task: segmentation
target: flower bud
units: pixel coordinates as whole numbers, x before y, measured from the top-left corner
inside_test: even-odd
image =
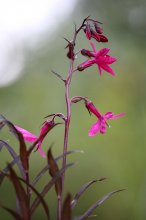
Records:
[[[93,53],[91,51],[84,49],[82,49],[81,52],[82,55],[85,56],[90,57],[94,57]]]

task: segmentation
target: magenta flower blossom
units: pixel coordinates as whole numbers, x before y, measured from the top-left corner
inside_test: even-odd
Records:
[[[92,57],[92,58],[86,61],[79,65],[77,69],[80,71],[81,71],[93,65],[93,64],[97,64],[99,71],[100,75],[102,75],[102,71],[104,70],[114,76],[115,76],[115,72],[113,70],[109,65],[115,62],[117,59],[114,57],[109,56],[108,53],[111,50],[108,48],[104,48],[98,51],[96,50],[95,46],[91,41],[90,43],[93,49],[93,52],[86,50],[84,50],[84,52],[86,51],[86,57],[89,53],[90,56],[88,57]]]
[[[110,127],[108,123],[107,124],[107,120],[116,119],[120,117],[125,115],[125,113],[121,113],[117,115],[113,115],[115,114],[112,112],[107,112],[106,114],[102,115],[96,108],[91,101],[87,101],[85,104],[87,109],[88,109],[88,111],[92,113],[98,118],[97,122],[93,124],[89,131],[89,136],[93,136],[97,134],[97,133],[101,133],[102,134],[106,133],[106,126]]]
[[[41,155],[41,156],[45,158],[46,156],[44,152],[42,150],[41,146],[43,141],[47,134],[56,124],[55,125],[54,120],[50,120],[52,121],[45,121],[41,129],[39,136],[37,136],[26,130],[16,125],[15,126],[16,129],[22,134],[25,141],[34,143],[34,142],[38,141],[37,145],[35,146],[37,146],[37,150],[39,150],[39,151]]]

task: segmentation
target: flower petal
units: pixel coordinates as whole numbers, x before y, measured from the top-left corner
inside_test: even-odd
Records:
[[[113,112],[107,112],[104,116],[105,120],[108,120],[113,118]]]
[[[37,146],[38,149],[40,153],[43,158],[46,158],[46,156],[41,147],[41,143],[40,142]]]
[[[112,68],[111,68],[106,64],[100,64],[100,67],[103,69],[107,72],[114,76],[116,75]]]
[[[106,133],[106,125],[105,121],[101,121],[100,126],[100,133],[102,134]]]
[[[16,125],[15,124],[15,128],[22,134],[25,141],[32,142],[34,142],[39,138],[30,132]]]
[[[112,57],[108,55],[104,56],[106,57],[103,57],[105,63],[107,64],[111,64],[115,62],[116,61],[118,60],[114,57]]]
[[[89,131],[89,136],[94,136],[100,131],[100,127],[101,121],[99,120],[94,124],[93,124]]]
[[[102,75],[102,70],[99,64],[98,66],[97,64],[100,76]]]
[[[96,52],[97,54],[97,51],[95,46],[93,42],[90,42],[90,44],[95,54]]]
[[[98,57],[107,55],[107,53],[111,50],[108,48],[103,48],[96,53],[96,58],[98,58]]]
[[[109,119],[116,119],[125,115],[124,111],[123,113],[117,114],[118,115],[113,115],[112,118]]]

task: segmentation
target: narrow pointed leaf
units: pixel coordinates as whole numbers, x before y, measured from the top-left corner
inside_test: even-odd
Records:
[[[59,178],[60,178],[65,171],[70,167],[74,165],[76,165],[72,163],[67,165],[65,166],[67,167],[63,168],[56,173],[55,177],[50,180],[52,181],[49,181],[49,183],[45,185],[45,186],[40,194],[43,198],[44,198],[44,197],[48,192],[54,185],[58,179]],[[36,198],[33,203],[31,207],[31,213],[33,213],[40,203],[40,199],[38,198]]]
[[[11,216],[13,216],[15,220],[22,220],[21,216],[16,212],[13,210],[7,207],[3,206],[0,206],[7,211],[7,212],[11,214]]]
[[[6,118],[4,116],[0,114],[0,129],[1,129],[5,126],[6,122]]]
[[[25,178],[24,170],[22,165],[19,159],[18,160],[18,156],[11,146],[6,142],[2,140],[0,140],[0,151],[4,146],[6,148],[11,155],[18,167],[23,178],[24,176]],[[8,165],[11,166],[11,164]]]
[[[47,218],[47,220],[51,220],[50,219],[49,209],[44,199],[38,191],[29,183],[25,180],[19,177],[19,180],[23,182],[30,188],[31,188],[31,189],[37,196],[38,199],[39,197],[40,202],[42,205],[46,214]],[[31,215],[32,215],[31,211],[30,214]]]
[[[78,201],[78,200],[83,194],[93,183],[97,182],[97,180],[93,180],[83,185],[79,191],[78,193],[77,191],[77,193],[74,197],[71,203],[72,208],[75,206]]]
[[[9,165],[5,167],[1,172],[0,170],[0,185],[1,185],[3,181],[5,176],[7,175],[5,175],[9,170],[9,166],[12,167],[15,165],[16,162],[17,164],[20,159],[19,155],[17,158],[10,163],[9,164]]]
[[[92,184],[97,182],[98,181],[102,181],[106,179],[105,177],[103,178],[101,178],[97,180],[93,180],[88,182],[89,183],[84,184],[74,197],[71,203],[72,208],[74,208],[77,203],[79,199],[83,194]]]
[[[71,204],[71,196],[69,193],[66,197],[64,202],[62,211],[61,220],[71,220],[72,219]]]
[[[35,178],[32,183],[33,186],[35,186],[35,185],[41,178],[50,168],[49,164],[47,164],[38,174]],[[81,150],[70,150],[72,151],[68,151],[68,152],[64,154],[67,155],[78,152],[83,153],[83,151]],[[63,158],[63,154],[61,155],[56,158],[55,159],[56,162],[59,160]]]
[[[52,70],[50,71],[57,77],[64,82],[65,82],[65,81],[61,75],[56,72]]]
[[[84,220],[88,219],[99,205],[100,205],[111,196],[114,194],[122,191],[126,189],[122,189],[120,190],[113,191],[104,196],[91,206],[83,215],[78,218],[78,220]]]
[[[56,177],[55,176],[59,171],[59,170],[58,166],[52,154],[51,149],[52,148],[50,148],[47,155],[48,163],[50,167],[49,172],[52,178]],[[55,183],[55,190],[57,195],[60,195],[62,190],[62,183],[61,176]]]
[[[29,214],[29,201],[26,193],[19,180],[19,179],[16,174],[14,170],[10,167],[9,166],[9,170],[10,172],[9,177],[12,182],[15,189],[15,190],[18,200],[21,212],[22,215],[24,220],[29,220],[30,215]]]

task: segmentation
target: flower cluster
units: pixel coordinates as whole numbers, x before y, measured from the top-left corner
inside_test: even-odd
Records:
[[[31,220],[33,214],[41,202],[48,220],[50,220],[50,209],[44,198],[48,191],[53,187],[55,188],[56,196],[56,220],[65,220],[77,219],[84,220],[90,218],[95,209],[108,198],[112,195],[123,190],[112,191],[97,201],[81,215],[76,218],[72,216],[72,210],[75,206],[82,195],[94,182],[103,180],[106,178],[101,178],[97,180],[93,180],[83,185],[73,198],[70,193],[63,200],[64,194],[66,169],[75,164],[71,163],[67,164],[67,155],[76,152],[82,152],[78,150],[68,151],[69,132],[72,112],[72,105],[81,101],[84,103],[84,107],[92,114],[96,117],[96,121],[89,130],[89,137],[94,136],[97,134],[105,134],[108,126],[109,128],[108,120],[117,119],[123,116],[126,113],[115,114],[109,111],[104,114],[103,115],[87,97],[79,96],[70,97],[70,86],[74,72],[83,71],[95,64],[98,68],[100,76],[101,76],[104,70],[113,76],[115,76],[115,72],[110,65],[117,61],[115,57],[109,55],[110,49],[105,47],[101,49],[97,50],[95,44],[90,40],[96,40],[96,44],[100,42],[104,43],[108,42],[108,38],[103,34],[103,30],[101,27],[101,23],[88,17],[86,17],[78,28],[75,25],[75,30],[71,40],[64,38],[67,42],[66,50],[68,50],[67,54],[67,58],[69,58],[70,64],[69,69],[65,78],[58,73],[52,70],[52,73],[64,83],[66,107],[66,114],[60,113],[54,113],[46,116],[41,128],[38,136],[37,136],[21,127],[17,125],[14,125],[4,117],[0,115],[0,128],[2,128],[6,125],[19,141],[19,156],[15,151],[6,141],[0,140],[0,151],[4,146],[13,158],[13,161],[5,168],[0,173],[0,184],[5,177],[9,178],[14,188],[16,195],[16,211],[0,204],[0,206],[11,214],[16,219]],[[51,148],[47,151],[47,165],[40,171],[32,181],[30,177],[30,156],[33,150],[37,151],[38,150],[44,159],[46,156],[42,148],[43,143],[48,133],[58,124],[63,124],[64,128],[64,136],[62,153],[56,158],[53,156]],[[84,32],[88,42],[91,46],[93,50],[89,50],[82,48],[76,53],[76,43],[78,32]],[[35,186],[46,172],[50,173],[51,181],[47,181],[42,188],[40,193]],[[89,58],[85,61],[76,65],[75,59],[77,58],[77,53]],[[21,178],[17,175],[13,168],[13,164],[16,164],[20,170]],[[32,143],[32,145],[27,149],[25,141]],[[56,122],[56,117],[60,119],[64,123]],[[61,160],[61,167],[56,161]],[[35,196],[31,197],[35,192]]]

